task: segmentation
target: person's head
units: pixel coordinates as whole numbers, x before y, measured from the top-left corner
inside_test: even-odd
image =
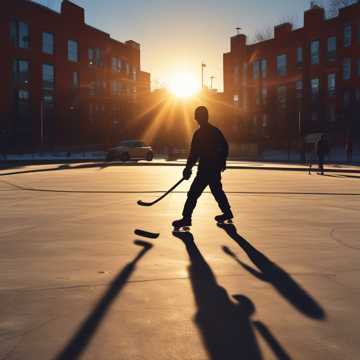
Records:
[[[209,118],[209,114],[207,108],[204,106],[200,106],[196,108],[195,113],[195,119],[199,124],[201,126],[206,125],[208,122]]]

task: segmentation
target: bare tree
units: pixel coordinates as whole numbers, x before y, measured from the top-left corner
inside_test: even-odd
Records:
[[[327,3],[327,10],[328,14],[330,17],[334,17],[338,15],[339,9],[353,4],[357,2],[357,0],[328,0]]]
[[[273,38],[273,27],[269,26],[267,26],[260,30],[257,30],[254,35],[253,40],[256,43],[268,40],[272,38]]]

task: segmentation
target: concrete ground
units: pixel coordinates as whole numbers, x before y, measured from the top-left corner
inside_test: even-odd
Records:
[[[231,169],[224,174],[224,185],[236,215],[234,226],[217,227],[212,218],[219,212],[210,193],[203,194],[195,213],[191,233],[172,235],[171,221],[180,216],[189,182],[154,207],[143,208],[136,205],[137,200],[152,200],[180,179],[182,167],[151,167],[129,166],[92,167],[78,166],[73,168],[44,165],[0,170],[0,359],[202,359],[326,359],[353,360],[359,358],[360,248],[360,175],[332,173],[323,177],[303,172]],[[160,233],[157,239],[142,238],[133,233],[137,229]]]

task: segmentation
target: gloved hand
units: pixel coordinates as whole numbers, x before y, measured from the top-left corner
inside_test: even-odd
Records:
[[[192,173],[191,169],[187,168],[186,167],[183,171],[183,177],[185,180],[189,180],[192,174]]]

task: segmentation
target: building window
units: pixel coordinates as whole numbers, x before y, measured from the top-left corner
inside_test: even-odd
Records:
[[[130,74],[130,64],[128,63],[125,64],[126,75],[129,76]]]
[[[21,101],[28,102],[30,98],[30,94],[28,90],[27,90],[22,89],[17,92],[17,97],[19,101]]]
[[[112,69],[113,71],[117,71],[117,58],[113,57],[112,58]]]
[[[334,96],[336,93],[336,77],[335,73],[332,73],[328,75],[328,95],[330,96]]]
[[[79,72],[73,72],[72,77],[72,87],[76,89],[79,88],[80,83]]]
[[[13,63],[13,80],[19,84],[28,84],[30,80],[30,62],[26,60],[15,60]]]
[[[90,48],[88,50],[88,59],[89,65],[94,65],[94,49]]]
[[[262,59],[260,63],[260,66],[261,76],[263,79],[267,78],[267,61],[266,59]]]
[[[311,93],[312,99],[317,99],[319,95],[320,87],[320,82],[319,78],[315,78],[311,80]]]
[[[345,58],[343,64],[343,80],[349,80],[351,77],[351,59],[349,58]]]
[[[54,66],[49,64],[43,64],[42,67],[42,75],[43,89],[49,90],[53,90],[54,88],[55,77],[54,70]]]
[[[89,65],[102,66],[103,66],[102,57],[102,53],[101,49],[97,48],[89,48],[88,51],[88,57]]]
[[[120,59],[113,57],[112,60],[112,70],[115,72],[120,72],[122,68],[122,63]]]
[[[351,24],[346,24],[344,27],[344,47],[347,48],[351,46],[352,28]]]
[[[121,72],[122,68],[122,60],[121,59],[117,59],[117,68],[118,72]]]
[[[14,46],[20,48],[25,49],[29,49],[30,45],[29,25],[26,23],[20,21],[14,20],[11,23],[11,27],[10,32],[11,36],[11,40]]]
[[[265,128],[268,126],[268,116],[265,112],[265,114],[263,114],[262,119],[262,127]]]
[[[256,105],[260,105],[261,101],[261,95],[260,88],[256,88],[256,94],[255,99]]]
[[[112,80],[111,83],[111,91],[112,95],[117,95],[117,82],[116,80]]]
[[[267,100],[268,92],[267,87],[262,87],[261,92],[262,104],[265,105],[267,104]]]
[[[233,95],[233,101],[235,105],[235,106],[239,106],[239,96],[240,95],[237,94]]]
[[[320,60],[320,42],[317,40],[313,41],[312,41],[310,46],[311,54],[311,64],[314,65],[319,64]]]
[[[328,61],[332,61],[331,62],[336,60],[337,44],[336,36],[331,36],[333,37],[329,37],[327,41],[327,57]]]
[[[44,32],[42,34],[42,52],[46,54],[53,55],[54,53],[54,33]]]
[[[277,56],[277,74],[281,76],[285,76],[287,73],[287,56],[286,54],[282,54]]]
[[[284,110],[285,108],[286,110],[287,94],[287,90],[286,86],[279,86],[277,89],[277,96],[280,109]]]
[[[253,80],[255,80],[259,79],[260,69],[260,61],[255,61],[253,64]]]
[[[78,62],[78,44],[76,41],[72,40],[68,40],[68,60],[72,62]]]
[[[296,98],[298,99],[302,99],[303,95],[303,82],[302,80],[298,80],[297,82],[296,80]]]
[[[137,70],[135,66],[133,66],[132,71],[132,80],[135,81],[137,80]]]
[[[303,62],[303,48],[301,47],[297,47],[296,54],[296,59],[297,65],[301,65]]]

